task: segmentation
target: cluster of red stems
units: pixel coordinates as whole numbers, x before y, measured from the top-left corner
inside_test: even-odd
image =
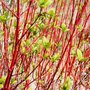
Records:
[[[20,90],[21,85],[23,85],[23,89],[21,90],[29,90],[30,86],[32,89],[32,86],[35,87],[35,90],[61,90],[62,84],[62,80],[65,81],[67,76],[72,78],[73,82],[72,90],[73,89],[77,88],[76,90],[81,90],[82,86],[86,89],[84,90],[90,90],[90,84],[89,80],[90,76],[90,72],[88,75],[88,73],[90,70],[90,49],[89,45],[90,41],[90,35],[89,37],[90,31],[90,0],[53,0],[53,2],[49,7],[45,8],[40,8],[37,3],[37,0],[9,0],[9,2],[6,1],[8,0],[0,0],[0,8],[2,12],[5,11],[3,10],[8,11],[10,15],[11,15],[9,20],[4,22],[0,22],[0,30],[4,31],[3,35],[3,39],[0,43],[0,55],[1,53],[0,62],[0,79],[2,76],[6,76],[6,79],[4,84],[2,90]],[[43,47],[39,53],[33,53],[32,50],[32,46],[36,43],[38,39],[42,37],[43,36],[49,39],[49,42],[53,42],[53,43],[48,51]],[[38,22],[43,13],[47,13],[50,8],[55,8],[55,16],[50,18],[43,18],[42,20],[46,27],[39,31],[37,31],[38,27]],[[75,52],[78,48],[80,49],[84,48],[83,52],[84,56],[88,58],[89,59],[85,62],[79,62],[77,59],[77,55],[73,56],[71,52],[73,47],[75,47]],[[26,53],[21,53],[21,44],[29,39],[30,41],[30,45],[26,46],[24,45],[23,47],[29,55],[28,57]],[[63,23],[67,26],[69,30],[68,32],[64,32],[59,28],[55,27],[56,24],[60,28],[62,24]],[[54,55],[55,53],[59,53],[60,55],[59,60],[55,62],[52,61],[50,57]],[[36,34],[33,38],[32,36],[32,31],[31,33],[28,27],[30,26],[31,28],[32,26],[36,27]],[[10,82],[12,77],[14,77],[17,82],[15,84],[11,84]],[[82,29],[80,32],[77,27],[82,24]],[[83,73],[87,76],[88,80],[83,80],[84,76]],[[10,53],[9,49],[9,45],[12,45],[12,50]],[[48,53],[49,56],[46,58],[43,57]],[[61,46],[56,46],[61,42]],[[11,35],[14,36],[11,40]],[[15,22],[16,20],[16,26],[14,26]],[[83,44],[84,40],[85,41],[87,42]],[[22,72],[21,73],[21,68],[23,68]]]

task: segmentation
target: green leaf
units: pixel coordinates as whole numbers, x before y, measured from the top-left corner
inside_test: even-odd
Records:
[[[14,40],[14,34],[12,32],[10,35],[10,39],[13,40]]]
[[[22,73],[23,73],[24,70],[22,66],[20,69],[21,74]]]
[[[40,23],[39,25],[39,29],[42,30],[45,28],[45,24],[44,23]]]
[[[59,48],[62,47],[62,42],[58,42],[60,43],[57,43],[57,45]]]
[[[5,12],[4,14],[0,16],[0,21],[4,23],[5,22],[11,18],[8,18],[8,12]]]
[[[83,26],[82,25],[78,25],[78,28],[77,26],[78,31],[82,32],[81,31],[83,30]]]
[[[35,52],[40,52],[42,43],[42,40],[40,39],[36,41],[38,42],[34,43],[36,44],[32,46],[32,52],[37,53]]]
[[[6,76],[2,76],[4,77],[0,78],[0,84],[4,84],[5,80],[6,80]]]
[[[12,44],[8,46],[9,53],[11,53],[13,49],[13,45]]]
[[[80,60],[79,61],[83,62],[87,61],[87,58],[84,58],[84,57]]]
[[[11,84],[16,84],[17,82],[18,81],[14,79],[16,78],[11,78]]]
[[[28,29],[33,36],[35,36],[37,33],[37,29],[34,25],[33,27],[29,28]]]
[[[59,60],[60,56],[60,53],[56,53],[52,58],[52,61],[55,62],[58,60]]]
[[[2,22],[6,22],[7,19],[5,15],[1,15],[3,16],[0,16],[0,21]]]
[[[3,84],[0,84],[0,88],[3,88]]]
[[[49,55],[47,52],[46,55],[45,53],[43,57],[45,58],[43,59],[47,59],[49,56]]]
[[[84,58],[83,55],[82,51],[79,49],[77,49],[77,54],[78,60],[82,62],[82,61],[86,61],[87,59],[88,58]]]
[[[39,83],[43,85],[44,84],[44,80],[41,80],[40,78]]]
[[[65,24],[63,23],[61,26],[63,32],[65,32],[69,31],[69,30]]]
[[[50,6],[53,2],[53,0],[44,0],[47,1],[45,5],[45,7],[46,7]]]
[[[67,77],[65,82],[63,86],[63,90],[71,90],[71,88],[73,84],[72,79],[71,81],[70,77]]]
[[[79,49],[77,49],[77,56],[80,61],[83,57],[82,51]]]
[[[52,8],[50,9],[48,14],[52,17],[56,16],[55,15],[55,8]]]
[[[17,25],[17,21],[15,20],[14,20],[14,25],[15,29]]]
[[[29,46],[30,44],[30,40],[29,39],[25,41],[27,42],[25,42],[26,46]]]
[[[75,56],[76,54],[75,50],[72,49],[71,52],[71,54]]]
[[[46,50],[47,50],[51,47],[51,43],[49,41],[45,36],[43,39],[43,45]]]
[[[38,0],[38,3],[41,8],[46,8],[52,4],[53,0]]]
[[[26,52],[26,51],[25,47],[22,47],[21,51],[24,55]]]
[[[35,63],[33,62],[31,62],[32,67],[35,68]]]
[[[33,46],[32,48],[32,52],[36,53],[38,49],[38,47],[37,46]]]

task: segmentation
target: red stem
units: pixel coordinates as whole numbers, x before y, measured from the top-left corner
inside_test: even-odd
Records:
[[[9,88],[10,80],[14,69],[15,63],[17,59],[18,51],[18,46],[15,46],[15,50],[14,51],[12,60],[10,68],[8,72],[8,74],[4,85],[3,90],[8,90]],[[17,24],[15,36],[16,43],[17,43],[19,34],[19,28],[20,16],[20,0],[17,0],[17,15],[19,18],[17,18]]]

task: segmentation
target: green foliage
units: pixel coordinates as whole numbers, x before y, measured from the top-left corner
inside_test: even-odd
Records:
[[[55,8],[51,8],[48,13],[51,17],[54,17],[55,15]]]
[[[56,44],[59,50],[63,49],[62,48],[62,42],[60,42]]]
[[[76,54],[75,47],[72,47],[71,51],[71,55],[75,56]]]
[[[38,49],[38,45],[36,45],[32,47],[32,51],[36,53]]]
[[[20,48],[22,53],[25,54],[26,53],[25,44],[26,44],[25,41],[22,41]]]
[[[36,35],[38,30],[37,29],[34,25],[33,27],[27,29],[30,31],[32,37]]]
[[[80,11],[81,11],[84,4],[82,3],[80,3],[79,7]]]
[[[46,59],[50,56],[49,55],[47,52],[46,54],[44,54],[43,58]]]
[[[71,81],[70,77],[67,77],[65,82],[63,86],[63,90],[71,90],[71,88],[73,84],[72,79]]]
[[[77,55],[79,60],[81,60],[83,56],[82,51],[79,49],[77,49]]]
[[[77,49],[77,56],[79,61],[86,61],[87,59],[83,57],[83,54],[81,50],[79,49]]]
[[[53,55],[52,60],[53,62],[57,62],[55,61],[59,60],[60,56],[60,53],[55,53],[57,54]]]
[[[26,52],[26,50],[24,46],[22,46],[21,51],[24,55]]]
[[[33,62],[31,62],[32,67],[35,68],[35,63]]]
[[[30,45],[30,39],[28,39],[25,41],[25,45],[28,46]]]
[[[32,51],[35,53],[40,52],[42,43],[42,39],[40,39],[36,41],[38,42],[34,43],[36,44],[32,46]]]
[[[63,23],[61,26],[62,31],[65,32],[69,31],[69,30],[66,25],[66,24]]]
[[[39,25],[39,29],[42,30],[45,28],[45,24],[44,23],[40,23]]]
[[[13,49],[13,45],[12,44],[8,46],[8,50],[10,54],[11,53]]]
[[[5,12],[4,14],[0,16],[0,21],[4,23],[5,22],[11,18],[8,18],[8,12]]]
[[[43,45],[46,50],[47,50],[51,47],[51,43],[50,43],[48,38],[44,37],[43,38]]]
[[[5,22],[7,19],[5,15],[1,15],[3,16],[0,16],[0,21]]]
[[[14,40],[14,34],[12,32],[10,35],[10,39],[13,40]]]
[[[18,81],[14,79],[16,78],[11,78],[11,84],[16,84],[17,82]]]
[[[42,8],[46,8],[52,4],[53,0],[37,0],[40,7]]]
[[[17,25],[17,21],[15,20],[14,20],[14,25],[15,29]]]
[[[0,88],[3,88],[3,84],[0,84]]]
[[[1,29],[0,31],[0,41],[4,40],[3,39],[4,33]]]
[[[22,66],[20,69],[21,74],[22,73],[23,73],[24,70]]]
[[[77,26],[78,31],[82,32],[81,31],[83,30],[83,26],[82,25],[78,25],[78,28]]]
[[[38,40],[37,41],[32,47],[32,51],[36,53],[36,52],[40,52],[43,46],[46,50],[49,50],[51,46],[51,44],[48,39],[49,38],[43,37]]]
[[[44,84],[44,80],[41,80],[40,78],[39,83],[43,85]]]
[[[2,76],[0,79],[0,84],[4,84],[5,80],[6,80],[6,76]]]
[[[31,53],[27,52],[26,47],[29,47],[31,43],[30,40],[31,39],[26,39],[28,40],[22,41],[20,48],[22,53],[27,55],[28,58],[30,55],[30,54]]]

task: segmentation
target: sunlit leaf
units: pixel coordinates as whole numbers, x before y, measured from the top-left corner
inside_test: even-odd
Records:
[[[27,47],[28,46],[30,45],[30,40],[28,38],[25,43]]]
[[[15,19],[14,21],[14,27],[18,26],[17,25],[17,21]]]
[[[12,32],[10,35],[10,39],[13,40],[14,38],[14,34]]]
[[[48,13],[49,13],[50,16],[53,17],[55,16],[55,8],[51,8]]]
[[[6,80],[6,76],[2,76],[0,79],[0,84],[4,84],[5,80]]]
[[[10,19],[8,16],[8,12],[5,12],[4,14],[0,16],[0,21],[4,23],[5,22]]]
[[[0,16],[0,21],[5,22],[7,19],[5,15],[1,15],[3,16]]]
[[[77,49],[77,56],[79,61],[86,61],[87,59],[83,57],[83,54],[81,50],[79,49]]]
[[[41,8],[45,8],[51,5],[53,1],[54,0],[37,0],[39,5]]]
[[[43,57],[45,58],[43,59],[47,59],[49,56],[49,55],[47,52],[46,55],[45,53]]]
[[[73,81],[69,78],[71,77],[67,77],[65,82],[63,86],[63,90],[71,90],[73,83]]]
[[[8,49],[10,53],[11,53],[13,49],[13,45],[12,44],[8,46]]]
[[[77,49],[77,55],[79,60],[81,60],[83,57],[82,51],[79,49]]]
[[[42,43],[42,40],[41,39],[37,40],[37,41],[32,47],[32,51],[35,53],[40,52]]]
[[[81,31],[83,30],[83,26],[82,25],[78,25],[78,28],[77,26],[78,31],[82,32]]]
[[[14,79],[16,78],[11,78],[11,84],[16,84],[17,82],[18,81]]]
[[[24,54],[26,51],[25,47],[22,47],[21,52]]]
[[[52,60],[54,62],[58,61],[60,57],[60,53],[55,53],[57,54],[53,55]]]
[[[40,23],[39,25],[39,29],[42,30],[45,28],[45,24],[44,23]]]
[[[3,84],[0,84],[0,88],[3,88]]]
[[[44,48],[48,50],[51,46],[51,43],[48,41],[50,40],[45,37],[43,37],[43,44]]]
[[[66,25],[66,24],[63,23],[61,26],[63,32],[65,32],[69,31],[69,30]]]

